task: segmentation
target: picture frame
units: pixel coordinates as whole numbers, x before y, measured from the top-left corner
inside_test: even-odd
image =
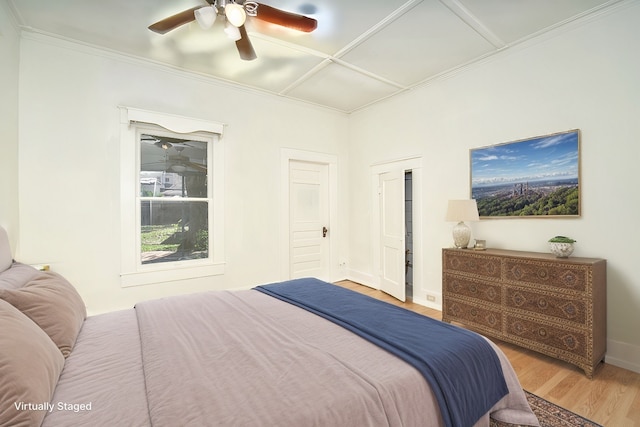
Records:
[[[477,148],[470,149],[470,178],[471,198],[476,199],[480,218],[529,218],[533,217],[574,218],[581,216],[580,148],[580,129],[566,131]]]

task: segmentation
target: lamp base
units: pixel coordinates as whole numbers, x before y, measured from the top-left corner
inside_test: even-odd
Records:
[[[460,249],[467,248],[470,239],[471,233],[471,228],[462,221],[461,221],[453,227],[453,235],[454,243],[455,247]]]

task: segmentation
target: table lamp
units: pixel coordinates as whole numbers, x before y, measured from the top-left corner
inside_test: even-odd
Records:
[[[465,199],[463,200],[449,200],[446,217],[446,221],[458,223],[453,228],[453,235],[454,243],[456,248],[467,248],[471,234],[471,228],[463,221],[478,221],[479,217],[476,200],[474,199]]]

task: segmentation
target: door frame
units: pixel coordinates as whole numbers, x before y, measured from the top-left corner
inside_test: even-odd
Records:
[[[335,281],[338,262],[338,240],[339,236],[338,225],[338,214],[337,201],[338,187],[337,168],[338,162],[337,155],[286,148],[282,148],[280,155],[280,228],[280,276],[281,280],[290,280],[290,241],[289,237],[290,225],[289,202],[290,198],[289,175],[289,165],[291,161],[296,161],[323,164],[328,166],[329,218],[329,257],[328,262],[330,279]]]
[[[412,172],[412,214],[413,252],[413,284],[414,288],[413,297],[414,301],[419,300],[422,293],[423,274],[422,221],[422,190],[423,182],[422,157],[411,157],[378,163],[371,165],[371,194],[370,198],[372,218],[371,223],[372,258],[374,286],[377,290],[381,288],[382,263],[381,252],[382,245],[381,240],[381,209],[379,201],[379,179],[382,174],[395,171]]]

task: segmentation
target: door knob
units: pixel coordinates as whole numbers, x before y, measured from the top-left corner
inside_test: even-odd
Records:
[[[327,236],[328,230],[326,227],[327,226],[323,226],[322,231],[322,235],[324,239]]]

